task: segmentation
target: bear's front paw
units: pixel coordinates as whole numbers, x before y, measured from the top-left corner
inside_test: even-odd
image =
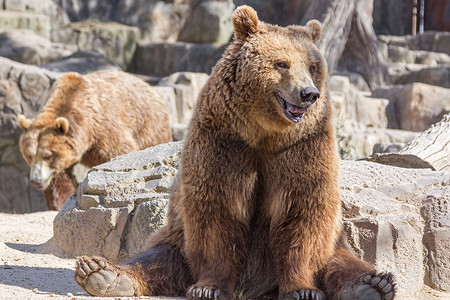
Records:
[[[283,294],[280,298],[280,300],[293,300],[291,299],[300,300],[324,300],[325,296],[322,292],[318,290],[306,289],[302,289],[300,290],[291,292],[287,292]]]
[[[368,274],[361,277],[360,279],[345,286],[344,286],[335,298],[341,300],[391,300],[395,298],[396,286],[393,277],[392,273],[380,273],[378,274]]]
[[[193,286],[188,289],[187,297],[188,299],[197,300],[215,300],[224,299],[226,298],[220,297],[222,293],[220,289],[214,286]]]

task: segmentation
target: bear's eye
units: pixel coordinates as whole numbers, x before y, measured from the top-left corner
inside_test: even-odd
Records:
[[[316,67],[314,66],[310,66],[309,71],[311,75],[316,71]]]
[[[48,160],[52,157],[52,153],[50,152],[46,152],[42,153],[42,159],[44,160]]]
[[[277,64],[277,68],[278,67],[282,69],[289,69],[289,67],[288,63],[284,61],[279,61],[281,62],[277,62],[276,66]]]

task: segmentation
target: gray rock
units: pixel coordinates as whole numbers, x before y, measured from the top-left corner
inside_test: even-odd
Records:
[[[89,51],[84,51],[80,50],[69,56],[65,57],[58,61],[46,64],[40,65],[40,67],[53,71],[58,72],[77,72],[81,74],[85,74],[96,71],[101,70],[118,70],[122,69],[103,55],[95,50]]]
[[[233,33],[233,28],[231,18],[235,7],[233,1],[227,0],[229,1],[209,1],[201,2],[193,8],[178,36],[178,41],[190,43],[204,43],[220,45],[228,43]]]
[[[336,120],[345,120],[352,119],[368,127],[382,128],[386,128],[388,123],[385,111],[389,101],[380,97],[376,98],[370,96],[370,92],[361,92],[351,83],[348,77],[343,76],[334,75],[330,77],[329,85],[330,95],[335,109],[334,112]]]
[[[450,112],[450,98],[448,97],[450,90],[446,88],[420,83],[415,83],[402,86],[396,86],[377,88],[371,96],[389,99],[391,101],[386,110],[388,121],[388,127],[391,128],[413,131],[421,131],[425,130],[438,121],[448,112]]]
[[[202,88],[206,83],[209,77],[206,73],[179,72],[170,75],[161,79],[155,87],[155,91],[161,95],[165,99],[169,113],[171,124],[182,124],[187,125],[191,118],[195,104]]]
[[[397,153],[391,154],[378,154],[373,156],[368,160],[375,162],[407,168],[428,168],[441,171],[441,170],[450,171],[450,146],[449,148],[450,140],[450,114],[446,114],[441,121],[433,125],[427,130],[422,133],[416,138],[409,143]]]
[[[56,40],[62,43],[75,45],[81,50],[96,50],[125,70],[127,69],[133,57],[136,47],[137,42],[140,38],[140,33],[139,28],[125,25],[113,22],[104,22],[82,21],[69,24],[60,30]]]
[[[414,35],[379,35],[378,38],[380,42],[385,44],[389,46],[396,46],[410,49],[411,50],[419,50],[431,52],[438,52],[445,53],[450,55],[450,32],[440,31],[427,31],[422,34]]]
[[[14,27],[8,29],[31,29],[37,33],[41,32],[44,28],[44,33],[39,35],[52,39],[53,41],[53,33],[59,29],[59,27],[69,23],[69,18],[65,12],[52,0],[41,0],[37,1],[21,0],[6,0],[2,2],[2,8],[12,18],[18,19],[20,20],[18,28]],[[34,22],[27,24],[24,21],[28,19],[33,20],[34,17],[41,21],[43,15],[44,16],[49,19],[50,33],[47,33],[48,26],[44,22],[40,28],[38,23]],[[4,30],[8,27],[0,27]],[[34,26],[38,24],[38,28]],[[0,12],[0,16],[2,16],[1,11]]]
[[[8,11],[0,10],[0,28],[3,30],[14,30],[23,29],[30,30],[39,35],[45,38],[49,39],[51,35],[51,24],[50,17],[46,15],[41,14],[27,13],[29,12]]]
[[[80,0],[67,1],[61,0],[54,1],[69,15],[71,20],[76,21],[89,20],[97,20],[105,22],[110,21],[114,21],[132,26],[139,27],[143,34],[145,39],[153,41],[175,41],[179,33],[184,22],[189,14],[190,6],[187,1],[170,1],[148,0],[140,0],[132,1],[122,0],[111,2]]]
[[[397,279],[400,292],[410,292],[420,289],[423,284],[423,275],[426,279],[425,283],[443,290],[448,290],[448,279],[450,274],[449,259],[445,247],[450,242],[449,227],[448,222],[442,220],[448,220],[448,195],[450,195],[450,173],[424,170],[398,168],[374,164],[367,162],[358,162],[346,161],[341,164],[341,187],[345,228],[349,235],[349,243],[361,257],[375,264],[379,269],[392,270]],[[424,256],[422,243],[424,243],[427,250]]]
[[[448,250],[450,247],[450,195],[449,190],[448,186],[436,187],[431,195],[421,197],[422,202],[421,215],[425,221],[424,235],[425,257],[425,283],[433,288],[445,291],[450,291],[450,259]]]
[[[395,84],[406,84],[418,82],[439,86],[447,88],[450,88],[450,65],[445,65],[443,66],[431,67],[423,68],[419,70],[414,70],[399,76],[394,80]]]
[[[135,73],[160,77],[164,77],[177,72],[195,72],[210,73],[212,68],[216,63],[222,53],[223,49],[217,46],[208,44],[197,44],[177,42],[175,43],[159,43],[139,42],[132,62],[129,71]],[[143,62],[153,62],[151,63],[141,63]]]
[[[75,45],[69,45],[54,43],[44,37],[40,36],[29,30],[14,30],[0,33],[0,56],[4,57],[26,64],[34,64],[34,65],[47,63],[58,60],[65,56],[68,56],[77,50]]]
[[[373,154],[373,149],[376,144],[405,144],[417,137],[420,133],[408,131],[373,127],[368,127],[354,120],[347,120],[338,123],[336,129],[339,146],[341,154],[341,158],[346,159],[359,159],[367,157]]]
[[[166,223],[166,208],[170,189],[177,170],[182,144],[178,142],[159,145],[144,150],[134,152],[115,158],[104,164],[95,167],[89,171],[87,177],[80,185],[76,195],[68,199],[54,221],[54,236],[60,248],[69,255],[102,255],[114,261],[121,258],[133,256],[145,250],[146,240],[155,230]],[[89,218],[94,218],[102,225],[86,227]],[[89,247],[89,253],[84,252],[84,247]],[[82,238],[76,239],[77,234],[83,234]]]

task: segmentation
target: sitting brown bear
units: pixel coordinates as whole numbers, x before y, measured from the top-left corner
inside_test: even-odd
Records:
[[[72,178],[72,167],[79,162],[89,167],[103,163],[119,155],[167,142],[172,140],[170,123],[164,102],[152,90],[148,84],[132,75],[118,71],[105,70],[91,73],[85,76],[75,73],[67,73],[56,81],[49,99],[34,120],[27,119],[23,115],[19,117],[19,125],[24,131],[20,139],[20,147],[23,157],[30,166],[30,181],[43,192],[49,209],[60,209],[67,197],[75,192],[75,183]]]
[[[80,257],[77,263],[76,280],[89,294],[100,296],[126,296],[153,295],[180,296],[187,295],[188,299],[326,299],[342,299],[389,300],[394,298],[394,283],[390,274],[377,274],[374,268],[351,253],[339,241],[341,219],[338,177],[339,168],[334,129],[332,125],[332,109],[327,90],[327,75],[325,61],[315,45],[321,33],[320,22],[310,20],[305,27],[297,26],[281,27],[259,22],[256,12],[248,6],[240,6],[233,14],[235,38],[215,67],[209,80],[201,94],[186,138],[178,177],[168,211],[168,224],[152,236],[151,249],[119,267],[100,257]]]

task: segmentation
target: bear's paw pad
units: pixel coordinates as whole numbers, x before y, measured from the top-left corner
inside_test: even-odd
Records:
[[[188,299],[197,300],[217,300],[221,299],[220,297],[221,293],[220,289],[214,286],[192,286],[188,291],[187,295]]]
[[[301,289],[301,290],[285,293],[281,299],[286,300],[292,300],[290,299],[297,300],[320,300],[324,299],[324,294],[321,292],[317,290],[307,289]]]
[[[341,291],[341,296],[337,299],[344,300],[390,300],[394,299],[396,288],[393,278],[393,275],[390,273],[380,273],[375,275],[369,274],[365,275],[360,279],[350,284],[345,286]]]
[[[78,284],[90,294],[94,296],[133,296],[135,292],[132,279],[129,274],[119,269],[105,259],[97,257],[88,257],[85,256],[78,258],[75,273],[75,278]]]

